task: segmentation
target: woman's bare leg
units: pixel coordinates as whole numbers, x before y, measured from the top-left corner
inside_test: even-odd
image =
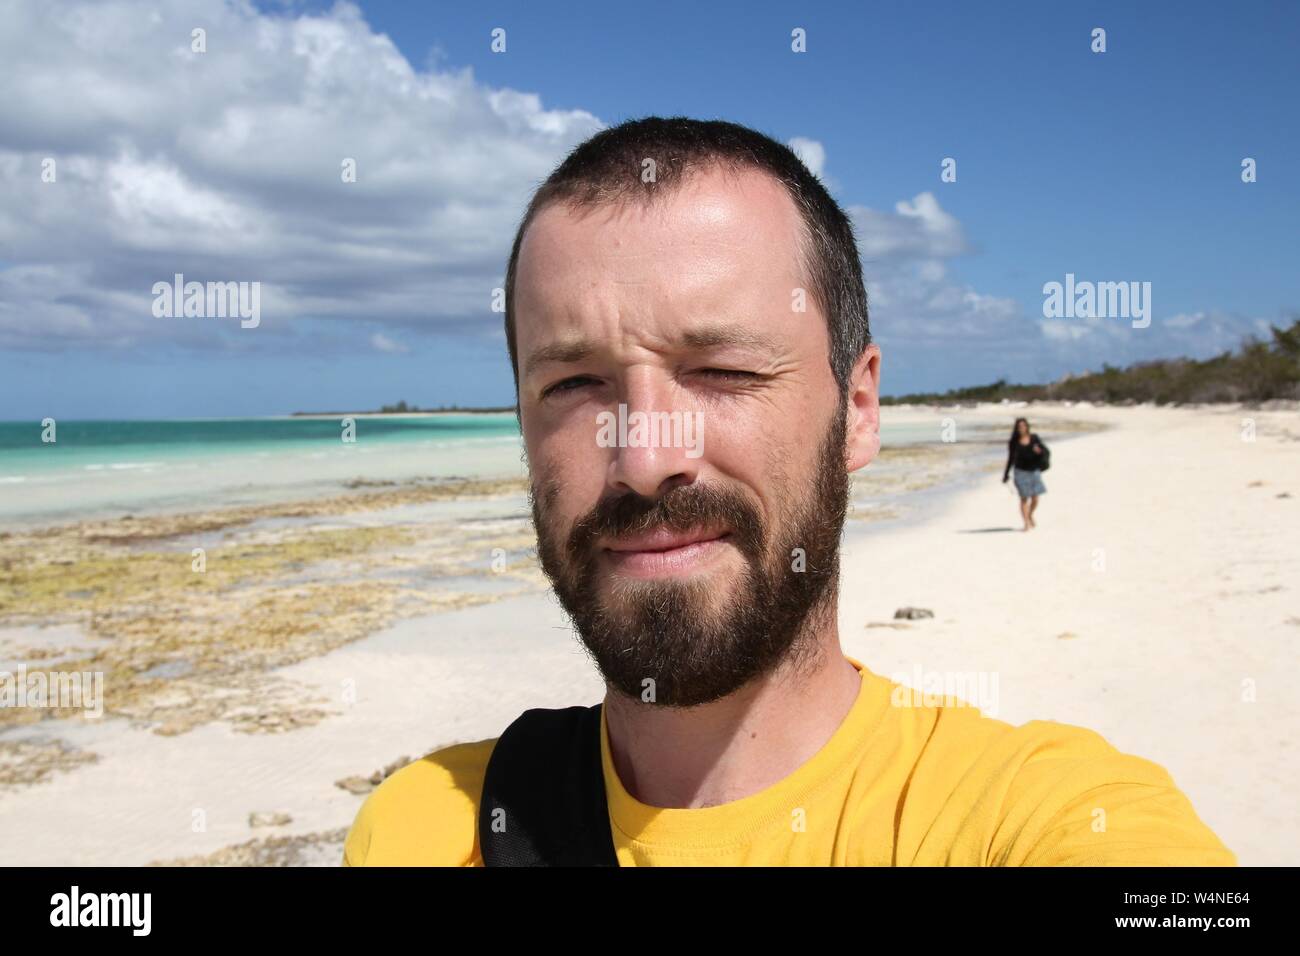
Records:
[[[1020,510],[1023,522],[1022,531],[1028,531],[1032,527],[1029,515],[1029,499],[1023,498],[1019,498]]]
[[[1034,512],[1038,504],[1038,496],[1033,496],[1029,501],[1028,511],[1026,515],[1029,527],[1036,527],[1033,517]]]

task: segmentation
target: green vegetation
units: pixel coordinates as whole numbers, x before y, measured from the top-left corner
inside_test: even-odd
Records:
[[[1051,384],[1010,384],[1004,379],[985,385],[955,389],[942,393],[921,393],[881,398],[881,404],[987,402],[1014,400],[1084,401],[1121,404],[1152,402],[1159,404],[1231,402],[1258,402],[1276,399],[1300,399],[1300,318],[1285,330],[1271,326],[1271,342],[1249,336],[1235,353],[1230,351],[1206,360],[1180,359],[1145,361],[1121,369],[1105,363],[1101,371],[1068,377]]]

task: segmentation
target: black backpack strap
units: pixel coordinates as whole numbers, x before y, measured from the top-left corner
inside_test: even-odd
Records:
[[[494,747],[486,770],[478,817],[479,842],[485,866],[619,866],[610,829],[601,757],[601,705],[526,711],[505,730]]]

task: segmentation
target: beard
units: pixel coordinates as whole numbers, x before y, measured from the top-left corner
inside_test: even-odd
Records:
[[[776,500],[780,524],[771,528],[753,502],[738,490],[708,482],[676,485],[655,499],[632,492],[603,499],[565,534],[548,520],[559,486],[553,481],[530,493],[540,564],[608,686],[626,696],[669,707],[692,707],[718,700],[783,664],[798,665],[819,651],[807,633],[833,609],[839,566],[839,540],[848,508],[849,484],[845,456],[845,404],[843,400],[819,447],[811,481],[797,488],[782,474]],[[720,585],[710,574],[671,580],[603,580],[599,541],[663,529],[685,533],[703,528],[729,528],[727,541],[736,547],[745,565],[738,580]]]

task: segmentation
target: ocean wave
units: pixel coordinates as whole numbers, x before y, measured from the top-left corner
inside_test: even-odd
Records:
[[[115,463],[93,463],[82,466],[83,470],[90,471],[100,471],[107,470],[120,471],[149,469],[163,467],[165,463],[161,462],[119,462]]]

